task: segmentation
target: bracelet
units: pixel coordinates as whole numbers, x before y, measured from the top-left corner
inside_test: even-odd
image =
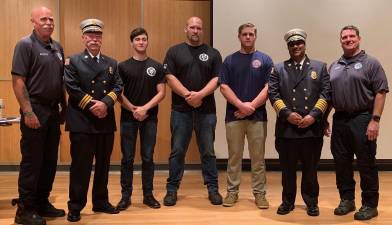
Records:
[[[26,111],[28,112],[23,112],[23,115],[26,117],[31,117],[35,115],[33,111]]]

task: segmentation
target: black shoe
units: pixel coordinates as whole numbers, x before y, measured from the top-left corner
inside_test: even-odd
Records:
[[[100,206],[93,206],[92,210],[95,212],[100,212],[110,214],[118,214],[120,212],[119,209],[115,208],[113,205],[108,202],[106,202],[106,203]]]
[[[366,206],[362,206],[359,210],[359,211],[354,214],[354,219],[357,220],[369,220],[374,217],[378,216],[378,212],[377,208],[373,208]]]
[[[117,205],[116,208],[120,211],[126,210],[131,204],[131,202],[129,198],[122,198]]]
[[[17,209],[14,220],[16,224],[41,225],[46,225],[46,220],[42,217],[32,208],[26,208],[24,204],[17,199],[12,199],[11,203],[13,206],[17,205]]]
[[[224,202],[223,201],[222,197],[219,192],[209,192],[208,194],[208,198],[211,203],[211,204],[216,205],[220,205]]]
[[[150,207],[151,208],[157,209],[161,207],[160,203],[155,199],[153,195],[146,195],[148,196],[144,196],[143,200],[143,204],[144,204]]]
[[[310,216],[319,216],[320,212],[319,211],[319,207],[316,205],[311,205],[307,207],[307,214]]]
[[[39,206],[37,213],[42,217],[61,217],[65,216],[65,211],[62,209],[58,209],[53,206],[50,202],[47,202]]]
[[[69,211],[67,216],[67,220],[70,222],[76,222],[80,220],[81,219],[80,212],[78,211]]]
[[[277,210],[277,214],[281,215],[285,215],[291,212],[295,207],[293,204],[286,203],[282,203],[278,208]]]
[[[170,191],[166,193],[166,196],[165,196],[163,201],[165,206],[174,206],[176,204],[177,198],[177,192],[172,192]]]
[[[355,201],[353,200],[346,200],[342,199],[340,202],[338,207],[334,209],[334,214],[337,215],[345,215],[349,213],[350,212],[355,211],[356,207],[355,206]]]
[[[23,209],[25,210],[19,210],[19,213],[17,209],[17,212],[15,218],[15,223],[19,224],[38,225],[46,225],[46,220],[37,213],[37,212],[33,210],[29,210]]]

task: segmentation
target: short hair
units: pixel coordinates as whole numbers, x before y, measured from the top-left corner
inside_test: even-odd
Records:
[[[254,28],[255,34],[257,34],[257,29],[255,25],[249,22],[244,24],[243,24],[239,26],[238,30],[238,34],[241,34],[242,30],[246,28]]]
[[[138,28],[133,29],[130,34],[130,38],[131,42],[135,39],[134,38],[140,35],[145,34],[147,37],[148,40],[148,35],[147,31],[143,28],[142,27],[138,27]]]
[[[357,36],[361,36],[359,35],[359,31],[358,27],[357,27],[353,25],[346,25],[348,26],[344,26],[341,30],[340,33],[340,37],[342,33],[344,30],[354,30]]]

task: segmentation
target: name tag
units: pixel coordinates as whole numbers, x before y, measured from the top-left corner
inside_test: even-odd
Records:
[[[44,56],[48,56],[48,53],[40,53],[40,55]]]

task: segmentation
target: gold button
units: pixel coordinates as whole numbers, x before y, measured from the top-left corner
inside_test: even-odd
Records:
[[[103,93],[106,93],[106,90],[104,90]]]
[[[306,105],[305,107],[306,111],[308,108]]]
[[[294,105],[293,109],[295,110],[296,108]]]
[[[304,89],[305,93],[307,90],[305,87]]]
[[[305,96],[305,100],[308,100],[308,98],[309,97]]]
[[[92,80],[91,83],[94,84],[95,82],[95,80]]]
[[[295,101],[297,99],[294,98],[291,100]]]
[[[106,84],[106,82],[108,81],[104,80],[103,83]]]
[[[291,91],[296,92],[296,90],[294,89]]]
[[[92,90],[91,93],[94,93],[94,90]]]

